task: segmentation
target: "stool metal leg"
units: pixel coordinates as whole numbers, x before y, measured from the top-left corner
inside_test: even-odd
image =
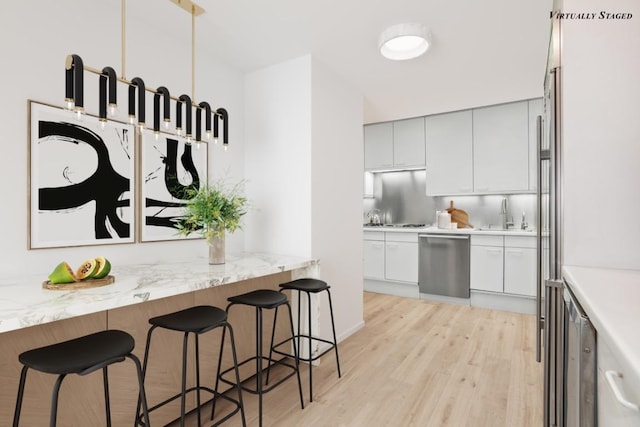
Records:
[[[246,421],[242,396],[241,386],[240,379],[235,342],[233,330],[230,324],[226,322],[223,332],[228,328],[229,329],[230,339],[232,350],[233,361],[235,368],[236,383],[237,385],[238,399],[240,406],[241,415],[243,427],[246,427]],[[220,363],[218,369],[218,375],[220,368]],[[216,393],[217,391],[217,385],[216,387]]]
[[[184,334],[183,344],[182,367],[182,375],[181,412],[181,419],[180,426],[184,427],[185,423],[185,418],[186,396],[186,381],[187,367],[186,365],[187,361],[188,339],[188,333]]]
[[[51,408],[50,423],[50,427],[55,427],[57,422],[57,414],[58,402],[59,390],[63,380],[66,376],[66,373],[58,376],[52,393]]]
[[[146,377],[146,374],[150,350],[151,338],[153,331],[158,327],[154,325],[148,330],[146,342],[142,368],[141,373],[143,382]],[[138,424],[138,420],[140,412],[141,406],[141,397],[139,396],[137,405],[136,414],[136,427]],[[148,420],[146,425],[148,426]],[[143,403],[146,405],[146,402]]]
[[[308,311],[307,315],[308,319],[308,350],[309,380],[310,398],[310,402],[313,402],[313,386],[312,369],[313,365],[312,358],[312,338],[311,340],[312,332],[312,326],[311,303],[311,296],[309,292],[305,292],[307,296],[308,306]],[[301,291],[298,292],[299,306],[301,303]],[[300,331],[297,332],[300,334]]]
[[[106,423],[107,427],[111,427],[110,401],[109,393],[108,376],[108,370],[107,372],[108,367],[105,366],[102,370],[103,372],[103,379],[104,389],[105,403],[106,419]]]
[[[304,409],[304,405],[302,389],[300,374],[299,363],[299,355],[297,350],[294,345],[294,356],[296,369],[296,373],[298,384],[300,401],[301,405],[301,409]],[[294,332],[292,313],[292,309],[288,301],[285,303],[288,308],[291,332],[293,337],[295,333]]]
[[[256,346],[257,352],[256,365],[257,371],[256,380],[256,384],[259,403],[259,427],[262,427],[262,410],[263,406],[262,379],[262,328],[263,325],[262,320],[262,310],[259,306],[256,309]]]
[[[216,393],[218,392],[220,379],[220,375],[223,355],[224,343],[226,332],[226,327],[223,327],[220,345],[220,350],[218,356],[218,362],[216,374],[216,379],[214,389]],[[215,416],[215,409],[217,400],[215,394],[212,403],[212,408],[211,413],[210,420],[213,420]],[[237,381],[238,385],[239,387],[239,381]],[[237,365],[237,363],[234,364]]]
[[[273,361],[273,356],[274,340],[278,314],[278,307],[276,307],[275,310],[273,323],[272,327],[272,331],[269,350],[270,348],[268,361],[270,364],[272,359]],[[270,368],[267,372],[265,383],[266,384],[268,385],[269,381],[270,372]]]
[[[27,372],[29,368],[27,366],[23,366],[21,373],[19,385],[18,395],[16,401],[16,405],[14,413],[13,427],[18,427],[19,423],[20,416],[25,384]]]
[[[329,289],[326,289],[327,294],[329,303],[330,312],[332,328],[333,337],[335,354],[336,355],[336,359],[338,374],[339,378],[341,378],[341,373],[339,357],[338,352],[338,347],[335,328],[334,316],[332,306],[332,300],[331,295]]]
[[[137,356],[131,353],[125,357],[127,357],[133,361],[135,365],[139,384],[139,402],[141,402],[143,413],[144,418],[145,426],[149,427],[150,425],[146,395],[144,384],[144,376],[140,361]],[[139,410],[136,414],[136,425],[138,424],[137,422]]]
[[[198,413],[197,412],[198,418],[198,427],[201,427],[202,424],[201,419],[201,396],[200,379],[199,356],[199,334],[195,333],[195,354],[196,376],[196,394]]]

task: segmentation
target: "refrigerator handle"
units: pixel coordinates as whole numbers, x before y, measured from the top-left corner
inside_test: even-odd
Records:
[[[542,161],[542,116],[537,116],[536,121],[536,130],[537,152],[538,157],[537,164],[537,224],[536,228],[537,244],[536,263],[537,261],[536,274],[536,361],[541,363],[542,343],[542,338],[541,334],[544,329],[544,322],[542,310],[542,258],[543,254],[542,239],[542,226],[543,222],[542,215],[542,184],[543,184],[541,163]]]

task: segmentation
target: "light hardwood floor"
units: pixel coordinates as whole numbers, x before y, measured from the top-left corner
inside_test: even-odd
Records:
[[[264,397],[264,426],[542,426],[542,365],[535,362],[535,321],[533,316],[368,293],[364,293],[365,327],[339,345],[343,376],[338,380],[333,352],[324,356],[319,367],[314,367],[314,402],[308,403],[308,365],[302,365],[305,410],[300,409],[294,377]],[[257,396],[244,393],[248,425],[257,425]],[[241,425],[238,417],[234,417],[227,425]]]

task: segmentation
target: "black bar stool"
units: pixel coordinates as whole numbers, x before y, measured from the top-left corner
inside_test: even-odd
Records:
[[[341,373],[335,327],[330,290],[330,286],[322,280],[310,278],[302,278],[296,280],[280,284],[281,292],[287,290],[297,291],[298,310],[297,329],[298,333],[292,337],[274,345],[274,334],[272,331],[271,344],[271,350],[278,354],[291,357],[290,352],[277,349],[285,344],[295,340],[293,347],[300,360],[309,363],[309,377],[310,401],[313,402],[313,393],[312,362],[318,359],[332,349],[335,349],[338,376],[341,377]],[[317,337],[312,336],[311,293],[315,294],[326,291],[329,303],[331,321],[333,337],[333,341]],[[303,334],[300,332],[301,304],[301,292],[306,293],[308,305],[308,334]],[[318,354],[312,357],[312,347],[313,341],[318,341],[326,343],[331,345]],[[300,357],[301,338],[308,339],[308,357]]]
[[[19,362],[24,365],[22,369],[13,423],[14,427],[19,425],[20,414],[27,373],[28,369],[58,375],[53,389],[50,416],[50,427],[56,427],[58,399],[60,388],[63,380],[69,374],[86,375],[99,369],[103,370],[103,377],[107,427],[111,425],[110,402],[109,395],[107,367],[112,364],[121,362],[128,358],[135,362],[139,386],[139,399],[142,403],[143,416],[148,426],[149,421],[141,365],[139,360],[132,352],[135,342],[132,336],[124,331],[116,330],[107,330],[55,344],[27,351],[19,355]]]
[[[231,307],[235,305],[243,305],[255,307],[256,317],[256,355],[248,358],[241,362],[238,366],[255,361],[256,365],[256,372],[251,376],[242,381],[247,381],[255,377],[256,382],[255,389],[243,384],[242,389],[250,393],[258,395],[259,403],[259,426],[262,426],[262,408],[263,404],[262,399],[263,394],[270,391],[295,374],[297,377],[301,407],[304,409],[301,380],[300,378],[297,353],[293,355],[294,364],[287,363],[284,359],[280,360],[275,360],[270,357],[263,356],[262,351],[263,337],[263,309],[275,309],[274,324],[277,317],[277,311],[279,306],[286,305],[288,309],[292,337],[294,333],[291,309],[286,295],[274,290],[266,290],[257,290],[228,298],[229,303],[226,310],[228,314]],[[292,370],[289,373],[270,386],[265,388],[263,384],[263,372],[266,370],[268,374],[274,365],[280,365]],[[219,379],[228,384],[235,384],[231,381],[223,377],[231,370],[229,368],[220,374]],[[265,361],[268,363],[266,368],[262,366]]]
[[[152,334],[157,327],[184,333],[182,353],[182,386],[180,392],[150,408],[147,412],[151,412],[181,397],[181,408],[180,417],[173,420],[170,424],[180,420],[180,425],[184,426],[186,414],[186,394],[195,391],[197,401],[196,408],[192,409],[189,413],[197,410],[198,420],[198,426],[202,426],[201,417],[201,391],[205,391],[211,394],[213,404],[218,397],[231,402],[235,405],[234,410],[209,427],[219,425],[240,411],[243,426],[246,426],[244,410],[240,385],[236,387],[238,394],[237,400],[218,392],[218,377],[220,373],[226,331],[229,331],[234,366],[229,370],[235,370],[236,379],[239,385],[239,377],[236,350],[232,326],[227,321],[227,313],[219,308],[211,306],[197,306],[149,319],[151,326],[148,332],[147,337],[143,368],[143,379],[146,375]],[[199,335],[220,327],[223,327],[216,378],[215,389],[201,385],[200,380],[199,347]],[[195,351],[196,385],[186,389],[188,337],[191,332],[195,335]],[[140,414],[138,414],[137,425],[147,425],[142,423]],[[138,412],[141,407],[138,403]],[[214,415],[212,410],[211,420]]]

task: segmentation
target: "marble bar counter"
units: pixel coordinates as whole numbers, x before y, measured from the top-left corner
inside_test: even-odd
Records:
[[[138,357],[143,358],[150,318],[198,305],[212,305],[224,309],[230,296],[258,289],[278,290],[281,283],[303,277],[319,277],[319,263],[315,259],[260,253],[230,253],[224,265],[209,265],[207,258],[196,258],[192,261],[156,264],[114,265],[111,272],[116,283],[94,288],[69,291],[43,289],[42,284],[46,277],[36,276],[0,281],[0,426],[11,425],[21,367],[17,357],[23,351],[107,329],[125,330],[133,336],[136,344],[134,352]],[[153,405],[175,394],[181,387],[181,359],[184,334],[160,329],[153,336],[153,344],[149,353],[149,371],[144,379],[148,402]],[[104,398],[101,373],[97,371],[84,377],[72,376],[62,386],[57,425],[99,425],[104,419]],[[109,368],[109,382],[113,426],[132,425],[137,403],[137,383],[131,364],[119,363]],[[48,425],[49,407],[54,376],[36,373],[29,375],[20,425]],[[238,359],[243,360],[255,353],[255,310],[248,307],[235,307],[229,314],[229,322],[233,326]],[[200,367],[209,382],[217,366],[221,330],[212,330],[200,336]],[[161,408],[152,415],[151,424],[166,425],[180,413],[177,404]],[[277,337],[281,339],[291,333],[287,316],[279,316],[275,328]],[[232,359],[227,345],[223,354],[223,369],[231,366]],[[189,360],[188,387],[195,385],[193,365]],[[273,315],[265,317],[264,331],[272,331]],[[189,353],[194,354],[194,341],[192,337],[189,341]],[[187,398],[189,407],[194,407],[194,393]],[[267,338],[263,343],[263,352],[267,353],[269,342]]]
[[[0,279],[0,333],[60,320],[122,307],[260,277],[287,271],[317,269],[317,260],[306,258],[264,253],[240,253],[238,254],[227,254],[226,263],[221,265],[209,265],[206,258],[199,258],[189,262],[154,264],[114,265],[110,274],[115,277],[115,283],[95,288],[67,291],[43,289],[42,284],[46,277],[38,276],[24,277],[16,280]]]

